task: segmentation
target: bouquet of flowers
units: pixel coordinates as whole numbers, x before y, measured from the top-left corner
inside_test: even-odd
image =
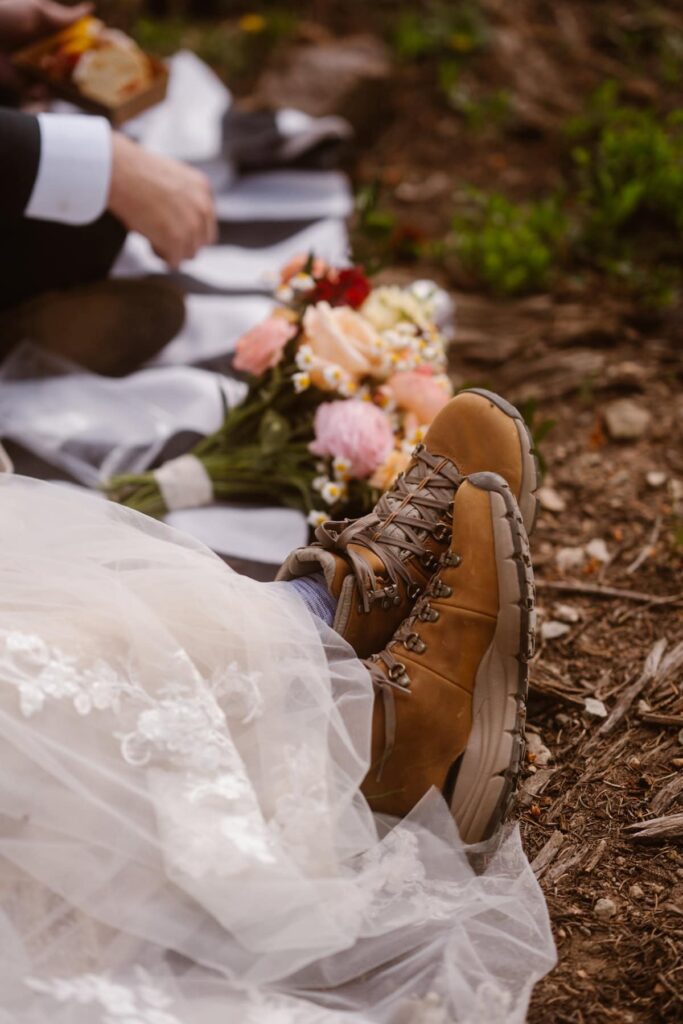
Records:
[[[446,374],[447,346],[451,336],[452,302],[433,282],[419,281],[408,287],[384,286],[373,288],[360,267],[334,268],[311,256],[296,258],[283,269],[273,314],[238,340],[232,366],[248,376],[249,390],[243,403],[227,412],[219,430],[199,443],[192,451],[148,473],[116,476],[107,486],[109,497],[157,517],[174,508],[207,504],[215,500],[263,500],[304,510],[312,527],[327,519],[365,514],[408,463],[412,449],[453,392]]]

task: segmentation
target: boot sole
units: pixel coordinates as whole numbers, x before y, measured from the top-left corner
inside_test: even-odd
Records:
[[[521,514],[510,488],[501,477],[492,473],[477,473],[468,478],[471,484],[490,492],[490,510],[492,516],[499,595],[499,612],[494,637],[477,671],[473,696],[472,728],[466,749],[457,763],[457,773],[449,803],[463,842],[476,843],[489,838],[503,821],[511,805],[524,754],[524,730],[528,684],[528,662],[533,654],[534,638],[534,597],[533,574],[527,538]]]
[[[459,393],[476,394],[488,400],[507,416],[513,420],[518,433],[522,463],[522,477],[519,494],[517,500],[527,534],[531,535],[535,526],[538,510],[538,501],[535,494],[540,483],[540,466],[532,435],[523,417],[517,408],[497,394],[485,389],[471,388]]]

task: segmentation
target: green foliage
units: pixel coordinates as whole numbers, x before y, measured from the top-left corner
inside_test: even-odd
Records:
[[[620,104],[617,84],[609,82],[598,90],[581,116],[567,125],[567,137],[571,146],[571,175],[563,204],[558,193],[533,203],[515,204],[498,193],[470,192],[470,204],[456,214],[453,224],[454,233],[453,248],[463,269],[476,281],[499,295],[518,295],[547,287],[561,259],[575,267],[588,266],[606,275],[616,285],[636,295],[647,307],[660,308],[676,301],[683,275],[683,109],[660,117],[654,112]]]
[[[633,224],[639,216],[657,219],[661,227],[672,229],[678,235],[683,225],[683,111],[678,111],[661,120],[652,112],[618,105],[615,88],[611,85],[599,93],[591,118],[574,128],[586,141],[573,149],[573,159],[578,172],[579,196],[584,212],[584,230],[587,241],[605,252],[619,252],[625,233],[623,229]],[[597,116],[602,120],[596,132]]]
[[[683,109],[660,118],[653,111],[620,105],[617,85],[608,82],[594,96],[585,115],[570,125],[570,137],[579,143],[572,151],[575,174],[578,229],[576,247],[578,257],[603,271],[654,306],[668,305],[676,298],[683,255]]]
[[[487,37],[486,23],[477,4],[472,2],[449,3],[444,0],[433,0],[421,10],[415,10],[414,5],[400,11],[391,38],[393,48],[400,59],[410,61],[433,57],[453,55],[466,56],[480,49],[485,45]]]
[[[518,295],[541,289],[548,284],[565,229],[565,220],[558,201],[552,198],[529,204],[514,204],[499,193],[486,194],[472,190],[470,194],[470,205],[458,212],[453,220],[454,250],[464,270],[476,281],[486,286],[498,295]]]

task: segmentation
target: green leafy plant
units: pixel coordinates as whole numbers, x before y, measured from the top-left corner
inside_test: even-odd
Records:
[[[453,221],[453,249],[464,271],[475,281],[488,287],[495,293],[502,295],[517,295],[539,290],[548,284],[566,228],[566,223],[558,200],[553,197],[533,203],[515,204],[499,193],[486,193],[470,190],[468,205],[457,213]]]
[[[577,257],[603,271],[652,305],[667,305],[675,299],[680,279],[680,267],[683,255],[683,109],[660,118],[654,111],[620,105],[618,89],[614,83],[606,83],[594,96],[585,115],[570,125],[570,138],[576,142],[572,152],[575,175],[577,218],[576,246]]]
[[[487,42],[487,29],[486,22],[478,4],[472,2],[455,4],[437,0],[426,5],[422,10],[404,9],[399,14],[390,39],[399,59],[409,61],[449,54],[464,57],[482,48]]]

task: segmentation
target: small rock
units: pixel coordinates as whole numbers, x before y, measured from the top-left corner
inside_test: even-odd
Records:
[[[555,559],[558,569],[562,572],[581,566],[585,560],[585,551],[583,547],[565,547],[561,548],[556,552]]]
[[[550,640],[558,638],[564,635],[570,631],[569,625],[556,621],[550,621],[542,623],[540,630],[541,638],[544,640]]]
[[[640,885],[636,883],[629,888],[629,893],[632,898],[637,900],[643,898],[644,894],[644,891]]]
[[[648,713],[652,710],[650,705],[645,699],[640,699],[637,703],[637,709],[640,714]]]
[[[646,481],[649,486],[654,489],[660,488],[666,483],[667,475],[664,471],[653,470],[646,473]]]
[[[630,399],[626,398],[612,401],[604,408],[604,418],[608,433],[613,440],[635,440],[643,436],[650,422],[650,415],[648,411]]]
[[[525,735],[527,754],[534,765],[541,767],[546,767],[553,758],[553,754],[549,749],[542,741],[540,736],[536,733],[527,731]]]
[[[607,710],[603,702],[597,698],[587,697],[584,702],[584,706],[586,713],[594,717],[605,718],[607,717]]]
[[[609,898],[599,898],[594,906],[594,910],[595,916],[602,920],[608,920],[615,916],[617,912],[617,907],[614,901]]]
[[[561,622],[573,624],[578,623],[580,616],[579,610],[570,605],[557,603],[553,610],[555,618]]]
[[[565,713],[560,712],[555,717],[557,724],[563,727],[571,723],[571,716]]]
[[[551,512],[557,513],[565,511],[566,507],[566,503],[559,493],[551,487],[547,486],[542,486],[537,492],[538,499],[542,508]]]
[[[596,560],[604,564],[610,562],[610,556],[605,541],[601,538],[594,538],[585,547],[586,554],[591,558]]]

